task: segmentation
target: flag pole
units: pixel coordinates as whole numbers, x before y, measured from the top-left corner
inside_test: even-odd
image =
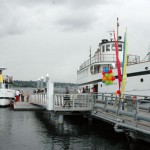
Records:
[[[117,44],[118,42],[119,30],[119,18],[117,16]]]

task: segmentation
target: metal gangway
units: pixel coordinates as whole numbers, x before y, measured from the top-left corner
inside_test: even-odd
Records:
[[[46,84],[47,90],[43,92],[36,92],[31,95],[30,96],[30,103],[41,106],[45,107],[48,111],[62,112],[69,111],[71,112],[76,111],[80,112],[91,111],[92,107],[93,94],[83,94],[85,93],[79,94],[70,94],[54,93],[54,87],[53,83],[49,81],[49,78],[47,78],[47,80]]]
[[[51,104],[52,104],[51,109],[48,109],[47,105],[48,105],[49,101],[48,103],[47,93],[36,93],[32,94],[30,99],[30,103],[37,105],[43,106],[43,107],[47,108],[47,110],[55,111],[59,112],[58,111],[76,111],[91,111],[92,107],[93,95],[91,94],[61,94],[55,93],[53,94],[53,98],[50,100],[52,101]]]
[[[116,132],[123,132],[127,134],[127,136],[132,138],[133,139],[142,139],[146,141],[150,142],[150,100],[145,100],[145,96],[135,95],[134,96],[130,95],[126,95],[122,98],[113,94],[107,94],[101,93],[103,94],[96,94],[93,103],[91,115],[94,117],[104,121],[107,122],[111,123],[113,125]]]

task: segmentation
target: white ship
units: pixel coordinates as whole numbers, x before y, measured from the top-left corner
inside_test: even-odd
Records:
[[[5,68],[0,68],[0,106],[8,106],[11,102],[11,101],[15,99],[15,90],[13,90],[11,89],[12,81],[12,77],[10,76],[4,76],[3,71],[7,69]]]
[[[90,58],[82,64],[81,65],[77,71],[77,83],[79,88],[82,89],[90,89],[91,92],[91,88],[95,87],[96,91],[96,92],[105,93],[115,93],[118,89],[118,77],[116,65],[116,50],[114,44],[114,40],[112,37],[110,40],[104,39],[99,44],[99,46],[93,57],[91,57],[91,52],[90,54]],[[140,60],[140,56],[128,54],[127,57],[127,78],[125,90],[125,94],[137,95],[150,96],[150,53],[148,53],[143,61]],[[101,81],[103,76],[102,74],[102,70],[103,72],[105,67],[110,68],[112,69],[113,73],[116,78],[116,80],[114,80],[112,85],[107,85]],[[119,53],[119,57],[122,64],[124,42],[120,40],[118,40]]]

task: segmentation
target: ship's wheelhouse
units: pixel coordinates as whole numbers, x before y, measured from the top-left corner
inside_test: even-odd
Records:
[[[113,40],[108,41],[107,39],[103,39],[99,45],[99,47],[95,53],[94,56],[89,59],[82,64],[77,72],[77,77],[78,79],[83,78],[89,75],[87,74],[90,73],[92,75],[102,72],[104,67],[111,68],[115,68],[116,64],[116,54],[114,42]],[[123,48],[125,42],[119,41],[118,44],[119,56],[122,63]]]

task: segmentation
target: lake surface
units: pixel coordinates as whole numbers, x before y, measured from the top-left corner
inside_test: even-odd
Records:
[[[43,111],[15,111],[9,108],[0,108],[0,150],[139,150],[150,150],[150,144],[143,142],[137,142],[134,144],[127,144],[127,137],[123,134],[119,134],[114,131],[112,126],[102,122],[98,120],[88,121],[89,120],[80,116],[65,116],[63,125],[59,125],[57,122],[57,116],[51,115],[46,111],[42,112]]]

